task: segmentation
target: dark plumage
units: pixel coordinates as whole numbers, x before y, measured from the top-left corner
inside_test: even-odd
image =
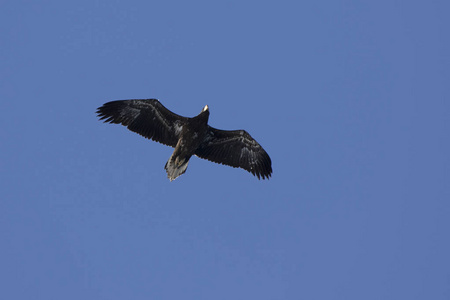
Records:
[[[267,179],[272,175],[271,159],[262,147],[244,130],[227,131],[216,129],[208,125],[209,111],[208,106],[204,107],[200,114],[192,118],[180,116],[168,110],[156,99],[134,100],[121,100],[108,102],[97,109],[98,117],[105,122],[124,125],[130,130],[150,139],[175,148],[165,167],[168,177],[172,181],[186,171],[189,160],[192,155],[218,163],[241,168],[262,179]]]

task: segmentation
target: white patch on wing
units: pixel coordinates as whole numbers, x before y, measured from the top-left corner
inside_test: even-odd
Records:
[[[240,158],[241,158],[246,155],[249,157],[253,156],[252,155],[251,151],[247,148],[245,147],[241,149]]]
[[[140,112],[140,109],[135,108],[130,106],[129,105],[126,109],[122,109],[120,112],[120,117],[123,119],[129,117],[131,115],[133,119],[135,119],[139,116]]]
[[[160,120],[161,124],[163,124],[168,130],[171,128],[171,124],[169,124],[167,120],[162,113],[159,108],[160,107],[155,106],[153,102],[150,102],[138,100],[134,100],[134,102],[139,109],[132,108],[138,111],[138,114],[135,116],[137,117],[142,109],[146,109],[150,108],[155,116]]]
[[[180,124],[178,123],[180,122],[175,122],[174,124],[174,128],[176,136],[179,136],[180,135],[183,128],[184,127]]]
[[[162,115],[158,108],[154,107],[156,106],[151,105],[153,111],[158,118],[164,126],[168,129],[170,128],[170,126],[167,122],[166,118]]]
[[[246,159],[250,165],[250,168],[253,169],[255,164],[256,164],[256,159],[255,154],[251,148],[250,148],[245,147],[241,149],[240,158],[241,161],[243,156],[244,157],[248,158]]]

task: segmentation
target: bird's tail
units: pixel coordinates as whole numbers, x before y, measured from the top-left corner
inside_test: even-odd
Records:
[[[181,175],[186,171],[188,165],[189,159],[189,158],[182,159],[182,158],[177,157],[173,157],[173,153],[172,155],[167,162],[164,167],[167,173],[169,179],[172,181]]]

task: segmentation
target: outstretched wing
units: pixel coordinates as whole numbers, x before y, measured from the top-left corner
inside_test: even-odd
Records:
[[[198,157],[222,164],[241,168],[262,179],[269,178],[272,172],[271,161],[270,157],[257,141],[250,136],[245,130],[226,131],[216,129],[212,127],[208,126],[208,132],[204,140],[195,153]]]
[[[180,116],[170,111],[166,108],[156,99],[136,99],[134,100],[124,100],[112,101],[105,104],[97,109],[98,117],[106,123],[122,124],[130,130],[139,134],[145,137],[169,146],[175,147],[177,143],[182,127],[185,125],[188,118]]]

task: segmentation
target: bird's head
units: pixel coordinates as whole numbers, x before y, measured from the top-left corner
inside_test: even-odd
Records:
[[[205,106],[202,110],[198,116],[198,117],[203,118],[207,119],[206,120],[206,123],[209,117],[210,112],[209,111],[208,105],[205,105]]]

